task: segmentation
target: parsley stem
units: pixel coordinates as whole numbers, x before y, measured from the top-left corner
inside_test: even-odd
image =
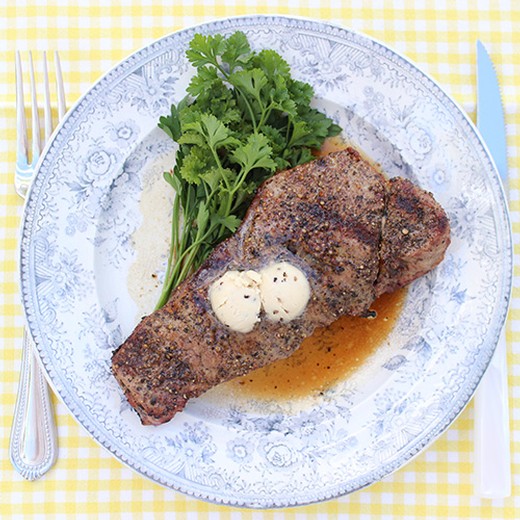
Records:
[[[172,237],[169,250],[168,256],[167,267],[165,275],[165,280],[169,279],[171,270],[172,270],[174,258],[177,256],[179,249],[179,232],[180,206],[179,195],[176,193],[174,201],[172,215],[171,235]]]

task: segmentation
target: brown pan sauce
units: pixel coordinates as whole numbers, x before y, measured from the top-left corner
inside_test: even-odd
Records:
[[[231,383],[251,397],[269,400],[282,400],[315,395],[324,391],[362,366],[370,355],[379,347],[390,333],[399,317],[406,293],[406,287],[393,293],[381,295],[370,308],[376,311],[375,318],[365,318],[345,316],[340,318],[328,327],[317,329],[310,337],[306,338],[299,349],[289,357],[281,360],[236,379]]]

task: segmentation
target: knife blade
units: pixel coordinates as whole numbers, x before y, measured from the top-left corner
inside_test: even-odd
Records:
[[[474,407],[475,415],[474,461],[475,493],[483,498],[505,498],[511,495],[511,468],[509,414],[507,371],[507,352],[504,326],[493,356],[475,394]],[[498,79],[491,59],[483,43],[477,40],[477,126],[501,178],[504,189],[507,194],[508,180],[506,130],[503,109]]]
[[[504,114],[499,84],[493,63],[483,43],[477,40],[477,126],[491,154],[503,183],[507,187],[508,174],[506,134]]]

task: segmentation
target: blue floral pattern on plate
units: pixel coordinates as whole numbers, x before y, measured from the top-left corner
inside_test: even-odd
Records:
[[[281,507],[321,501],[359,489],[398,469],[445,430],[469,400],[490,359],[506,314],[511,282],[512,250],[507,210],[498,177],[472,125],[455,103],[431,80],[408,61],[376,41],[334,25],[289,17],[254,16],[213,22],[172,34],[137,52],[106,74],[71,110],[39,163],[39,170],[27,202],[21,245],[21,276],[25,313],[50,381],[73,415],[99,443],[141,474],[161,484],[205,500],[248,507]],[[273,47],[285,57],[297,77],[314,84],[317,104],[345,128],[345,137],[390,174],[406,176],[433,192],[449,213],[454,238],[442,265],[410,287],[403,312],[387,343],[360,372],[319,395],[299,402],[271,402],[213,392],[193,401],[167,425],[144,428],[130,408],[110,372],[110,355],[136,325],[136,307],[127,288],[128,270],[135,257],[132,236],[142,219],[138,203],[152,171],[161,176],[163,164],[171,164],[176,149],[157,128],[158,118],[183,97],[192,71],[183,53],[195,32],[229,34],[237,29],[246,32],[254,48]]]

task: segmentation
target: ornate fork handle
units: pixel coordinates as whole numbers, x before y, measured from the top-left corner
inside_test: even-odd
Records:
[[[46,473],[56,460],[58,451],[57,435],[54,415],[47,384],[37,360],[34,350],[35,346],[28,332],[24,329],[21,371],[13,424],[10,439],[10,456],[12,464],[23,477],[29,480],[36,480]]]

